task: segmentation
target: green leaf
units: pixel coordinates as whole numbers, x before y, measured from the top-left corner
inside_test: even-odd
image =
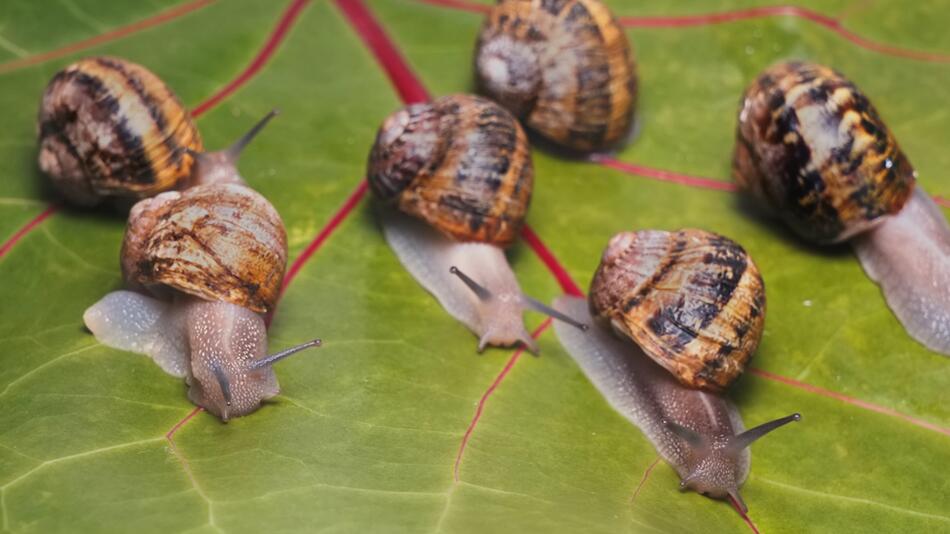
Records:
[[[125,220],[116,214],[61,209],[25,232],[0,258],[0,338],[4,347],[0,386],[0,527],[11,532],[317,531],[494,532],[736,531],[747,527],[727,504],[677,490],[676,474],[660,462],[632,496],[657,455],[642,434],[609,408],[548,330],[541,334],[539,359],[497,349],[475,354],[476,340],[408,276],[382,238],[365,198],[317,248],[288,288],[271,327],[271,345],[277,349],[320,335],[325,347],[277,365],[283,394],[256,413],[225,424],[202,412],[183,423],[169,440],[165,435],[193,411],[182,384],[144,357],[102,347],[82,328],[81,312],[106,292],[122,285],[117,260]],[[748,425],[800,410],[804,420],[754,445],[751,475],[742,490],[753,520],[764,531],[948,531],[950,378],[947,358],[922,349],[905,334],[847,248],[818,249],[801,243],[775,222],[752,215],[732,193],[668,183],[538,151],[534,153],[537,181],[529,223],[580,286],[585,288],[610,235],[626,229],[700,227],[730,236],[746,246],[767,280],[769,307],[766,334],[753,366],[731,394]],[[949,116],[937,98],[950,81],[948,24],[937,0],[907,4],[810,0],[813,13],[836,18],[864,47],[811,19],[789,16],[760,17],[714,25],[629,28],[641,78],[639,137],[615,156],[622,161],[727,182],[738,96],[757,71],[782,58],[806,58],[836,66],[864,87],[920,172],[920,183],[931,194],[950,195]],[[284,112],[247,152],[240,165],[245,178],[275,204],[287,225],[292,260],[303,253],[361,183],[367,152],[381,119],[402,104],[386,73],[335,3],[317,0],[305,6],[262,69],[197,121],[207,146],[223,147],[273,106]],[[44,210],[49,199],[36,166],[35,116],[40,94],[52,74],[82,54],[117,54],[150,67],[193,109],[240,75],[259,53],[290,4],[249,0],[218,1],[82,51],[29,63],[35,57],[186,5],[167,0],[132,3],[115,0],[63,0],[55,5],[9,0],[0,9],[0,106],[6,113],[0,144],[0,238],[7,241]],[[412,0],[369,0],[368,6],[432,95],[471,90],[471,58],[480,15]],[[610,1],[617,16],[685,16],[764,5],[757,1],[682,0],[639,4]],[[525,290],[547,302],[562,291],[533,249],[520,242],[508,255]],[[929,61],[904,57],[907,50],[933,53]],[[5,71],[10,60],[28,63]]]

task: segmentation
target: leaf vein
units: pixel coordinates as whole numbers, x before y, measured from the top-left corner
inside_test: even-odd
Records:
[[[50,360],[32,369],[6,385],[2,391],[0,391],[0,397],[6,394],[14,386],[46,368],[55,364],[61,360],[89,350],[100,345],[98,342],[96,342],[72,351],[65,353]]]
[[[849,496],[808,489],[797,486],[776,481],[755,475],[754,479],[785,490],[808,495],[824,499],[829,499],[858,504],[863,504],[913,516],[936,520],[950,523],[950,517],[946,516],[913,510],[880,502],[865,498]]]

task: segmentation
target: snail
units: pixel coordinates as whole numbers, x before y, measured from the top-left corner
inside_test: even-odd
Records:
[[[58,72],[49,83],[43,95],[38,119],[39,167],[50,178],[53,185],[66,200],[79,206],[95,206],[105,197],[141,199],[169,190],[218,181],[242,181],[235,167],[239,153],[277,112],[270,113],[230,148],[219,152],[204,153],[201,138],[187,111],[176,96],[156,75],[140,65],[119,58],[91,57],[79,61]]]
[[[275,396],[279,390],[272,364],[298,351],[321,344],[319,339],[267,356],[266,326],[262,316],[275,307],[286,266],[286,233],[278,213],[266,199],[248,187],[233,183],[197,185],[183,192],[171,191],[138,202],[132,207],[121,253],[122,273],[130,289],[111,292],[84,312],[83,322],[101,343],[114,348],[147,354],[167,373],[187,379],[189,399],[225,421],[255,411],[263,400]]]
[[[480,33],[475,54],[475,77],[480,92],[499,102],[529,127],[556,144],[573,151],[586,152],[611,148],[628,136],[633,122],[637,93],[637,78],[629,43],[622,29],[607,8],[598,0],[502,0],[490,10]]]
[[[797,413],[746,430],[737,409],[727,397],[696,387],[719,383],[721,373],[731,382],[734,366],[741,370],[749,356],[741,353],[754,350],[761,335],[765,309],[764,287],[753,262],[739,245],[722,236],[698,230],[683,230],[676,232],[648,231],[620,233],[611,239],[592,282],[588,300],[563,295],[554,302],[554,309],[580,322],[596,325],[585,331],[554,323],[557,337],[590,380],[615,410],[636,425],[680,476],[680,486],[717,499],[731,499],[742,514],[748,510],[738,491],[748,474],[750,463],[749,445],[772,430],[801,418]],[[712,359],[696,359],[702,353],[714,355]],[[682,372],[696,368],[701,361],[700,372]],[[695,379],[693,383],[685,383],[688,376]]]
[[[887,303],[909,334],[931,350],[950,355],[950,228],[934,201],[916,184],[916,172],[868,98],[843,75],[825,66],[793,61],[770,66],[746,91],[740,109],[732,173],[738,186],[774,209],[799,236],[820,244],[850,241],[865,272],[880,285]]]
[[[431,102],[403,107],[384,120],[369,156],[367,175],[373,194],[383,203],[397,208],[380,210],[385,238],[407,270],[434,296],[451,315],[465,324],[479,337],[479,352],[488,345],[509,346],[521,341],[534,353],[537,345],[524,327],[522,312],[526,307],[550,314],[550,308],[523,294],[502,250],[516,240],[529,204],[533,183],[533,170],[527,138],[515,119],[503,107],[483,98],[467,95],[450,95]]]

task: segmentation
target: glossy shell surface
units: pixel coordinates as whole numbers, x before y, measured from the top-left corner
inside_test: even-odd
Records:
[[[265,198],[248,187],[236,184],[199,185],[182,192],[169,192],[139,202],[132,208],[122,250],[122,267],[127,281],[147,286],[161,284],[207,300],[221,300],[262,313],[272,310],[278,296],[287,262],[287,247],[284,226],[277,212]]]
[[[475,62],[476,80],[482,93],[504,104],[529,127],[555,143],[576,151],[590,151],[608,148],[623,140],[631,130],[637,93],[637,77],[628,39],[608,9],[599,0],[503,0],[490,10],[477,44]]]
[[[51,179],[54,186],[72,203],[91,206],[105,196],[144,198],[173,188],[190,174],[194,159],[186,150],[202,151],[201,140],[188,112],[167,86],[154,74],[142,66],[118,58],[91,57],[72,64],[54,76],[43,95],[38,121],[39,146],[39,166]]]
[[[645,353],[687,386],[714,391],[724,390],[741,374],[757,347],[763,331],[766,305],[764,284],[757,268],[742,247],[725,237],[701,230],[686,229],[674,232],[652,230],[620,233],[611,239],[592,282],[589,294],[592,315],[639,345]]]
[[[375,195],[403,212],[420,219],[456,241],[490,243],[505,247],[516,239],[529,206],[533,183],[533,169],[529,147],[524,131],[508,111],[487,99],[466,95],[450,95],[428,103],[407,106],[387,118],[379,132],[369,157],[368,180]]]
[[[882,216],[895,213],[901,209],[914,188],[916,173],[870,101],[854,84],[832,69],[811,63],[789,62],[772,66],[759,76],[746,92],[741,104],[733,166],[733,177],[741,188],[751,192],[780,214],[796,232],[807,239],[818,242],[842,241],[875,225]]]

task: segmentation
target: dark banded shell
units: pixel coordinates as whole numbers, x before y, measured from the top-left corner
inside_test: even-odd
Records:
[[[618,234],[610,240],[592,282],[589,294],[592,315],[633,340],[653,359],[687,386],[714,391],[724,390],[741,374],[757,347],[763,332],[766,304],[764,284],[757,268],[743,248],[728,238],[702,230],[686,229],[675,232],[651,230]]]
[[[873,226],[881,216],[899,212],[913,190],[916,173],[870,101],[854,84],[835,71],[820,65],[798,62],[779,63],[768,69],[748,88],[741,104],[733,166],[734,179],[740,187],[753,193],[779,212],[796,232],[807,239],[822,243],[842,241]]]
[[[186,150],[202,151],[199,134],[188,113],[168,87],[155,75],[142,66],[121,59],[106,57],[91,57],[70,65],[55,75],[44,93],[38,119],[40,152],[39,165],[66,199],[79,205],[94,205],[104,196],[144,198],[173,188],[190,174],[194,159]]]
[[[476,80],[482,93],[500,102],[529,127],[555,143],[573,150],[586,152],[608,148],[623,140],[631,129],[637,93],[637,78],[628,39],[608,9],[599,0],[503,0],[490,10],[477,43],[475,62]]]
[[[529,206],[533,183],[533,170],[527,138],[518,123],[508,111],[491,101],[470,95],[450,95],[429,103],[409,105],[388,117],[380,129],[369,157],[367,174],[370,185],[377,197],[422,220],[455,240],[481,242],[507,246],[516,239]]]
[[[130,214],[121,257],[124,276],[133,284],[153,285],[162,284],[207,300],[228,302],[262,313],[272,310],[278,297],[287,261],[286,233],[280,217],[274,208],[263,196],[243,185],[228,183],[195,186],[182,192],[168,192],[136,203]]]

